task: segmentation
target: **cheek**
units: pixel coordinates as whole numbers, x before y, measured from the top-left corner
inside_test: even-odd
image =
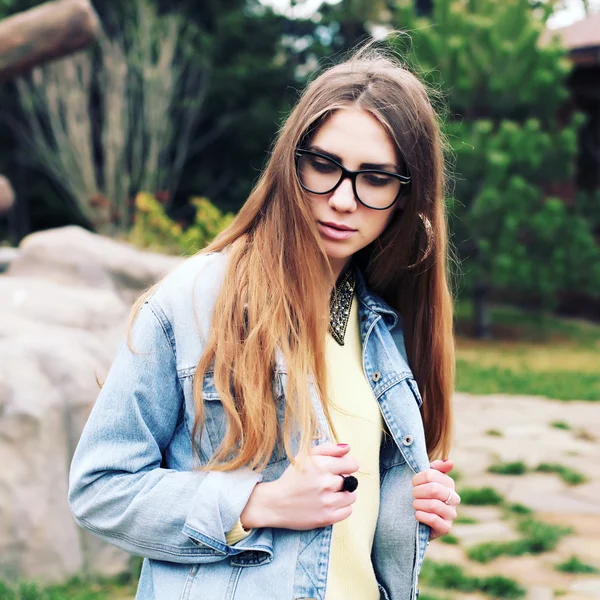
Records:
[[[385,231],[391,220],[394,212],[387,212],[378,213],[373,215],[369,215],[367,225],[365,228],[365,237],[369,237],[369,241],[373,241]]]

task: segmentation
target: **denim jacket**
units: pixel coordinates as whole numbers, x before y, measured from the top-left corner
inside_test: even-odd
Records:
[[[77,524],[128,552],[145,557],[136,600],[325,600],[332,527],[301,531],[278,528],[259,528],[233,546],[226,543],[226,533],[234,527],[256,483],[279,478],[290,462],[276,453],[262,473],[243,468],[232,472],[200,471],[192,449],[192,429],[194,422],[193,377],[207,337],[226,266],[226,254],[216,253],[192,257],[170,274],[143,305],[132,329],[132,352],[123,340],[80,439],[70,470],[69,503]],[[411,477],[429,467],[420,408],[422,400],[406,359],[401,319],[397,313],[368,290],[360,273],[357,284],[364,370],[391,436],[385,436],[380,455],[380,508],[371,557],[383,600],[414,600],[418,594],[417,580],[429,537],[429,529],[414,518]],[[211,371],[203,379],[205,418],[202,435],[195,442],[201,464],[205,464],[223,437],[226,421]],[[285,402],[286,366],[277,356],[273,384],[280,407]],[[321,405],[313,390],[314,407],[324,432],[328,431]],[[314,443],[327,441],[327,433]]]

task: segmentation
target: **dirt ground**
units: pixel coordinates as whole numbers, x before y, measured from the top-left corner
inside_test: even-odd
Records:
[[[536,519],[572,528],[573,533],[563,538],[555,550],[547,553],[517,557],[500,557],[486,564],[477,563],[467,559],[465,549],[482,542],[518,539],[512,519],[506,519],[504,511],[497,507],[464,505],[459,508],[459,515],[476,518],[477,524],[455,524],[453,532],[460,541],[459,545],[449,545],[436,540],[430,546],[427,558],[438,561],[459,563],[471,575],[503,575],[517,580],[528,589],[527,600],[590,600],[600,598],[600,575],[562,573],[553,567],[575,555],[584,562],[600,569],[600,403],[584,402],[563,402],[539,398],[502,395],[480,396],[458,393],[455,398],[456,417],[455,442],[451,455],[459,473],[457,488],[490,486],[503,495],[508,502],[522,504],[532,509]],[[541,463],[558,463],[584,474],[589,480],[585,483],[573,486],[565,484],[557,474],[530,472],[520,475],[497,475],[486,472],[490,463],[522,461],[532,470]],[[558,421],[566,423],[570,429],[558,429],[551,424]],[[461,593],[459,597],[473,599],[490,597]],[[454,597],[449,594],[432,589],[437,597]]]

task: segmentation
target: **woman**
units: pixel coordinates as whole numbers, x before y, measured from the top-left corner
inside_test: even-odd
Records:
[[[429,462],[428,456],[446,456],[449,448],[453,378],[452,306],[446,278],[446,231],[443,196],[443,157],[437,122],[422,83],[400,65],[368,48],[318,77],[308,87],[281,130],[264,173],[232,225],[205,250],[189,260],[141,298],[134,308],[130,338],[121,346],[76,450],[71,471],[70,504],[77,523],[125,550],[145,557],[137,599],[229,599],[410,600],[416,597],[418,576],[428,540],[449,531],[460,499],[448,474],[452,461]]]

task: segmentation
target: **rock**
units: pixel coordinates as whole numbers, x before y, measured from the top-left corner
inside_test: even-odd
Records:
[[[0,214],[7,212],[11,208],[14,203],[15,197],[13,189],[8,179],[0,174]]]
[[[114,351],[110,350],[91,333],[59,326],[29,325],[17,318],[2,318],[0,322],[0,451],[4,465],[0,479],[0,576],[11,579],[19,577],[40,579],[44,581],[62,581],[79,572],[89,563],[96,572],[108,574],[127,569],[127,554],[108,548],[78,528],[72,518],[67,503],[68,469],[77,440],[99,390],[93,374],[106,372]]]
[[[0,312],[9,312],[13,315],[42,324],[52,324],[91,331],[105,331],[116,326],[124,328],[129,308],[113,291],[106,289],[98,290],[66,286],[36,278],[18,277],[0,277]]]
[[[134,247],[99,236],[77,227],[35,233],[25,239],[18,251],[12,253],[6,273],[0,276],[0,454],[4,462],[0,474],[0,579],[36,579],[42,582],[62,582],[74,575],[84,573],[111,576],[128,570],[129,555],[77,527],[67,503],[68,473],[71,459],[82,430],[98,394],[98,381],[104,380],[126,327],[130,306],[135,298],[183,260],[140,251]]]
[[[140,292],[149,287],[184,260],[179,257],[173,257],[151,252],[142,251],[129,244],[117,241],[95,234],[76,226],[69,226],[35,233],[24,238],[19,247],[20,253],[10,266],[7,272],[9,276],[30,277],[37,277],[51,280],[64,285],[116,291],[129,305]]]
[[[0,273],[6,271],[10,264],[15,260],[19,253],[18,249],[10,247],[0,247]]]

